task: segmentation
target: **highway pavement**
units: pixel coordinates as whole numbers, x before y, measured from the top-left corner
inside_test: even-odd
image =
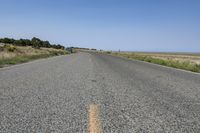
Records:
[[[193,73],[134,60],[130,60],[123,58],[103,54],[93,53],[82,52],[74,54],[38,60],[31,62],[0,69],[0,133],[7,133],[80,133],[111,133],[160,132],[178,132],[192,132],[196,133],[200,132],[200,74]]]

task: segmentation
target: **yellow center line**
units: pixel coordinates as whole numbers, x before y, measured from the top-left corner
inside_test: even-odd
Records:
[[[89,130],[88,128],[88,133],[102,133],[101,123],[99,117],[99,110],[98,105],[94,104],[90,104],[92,105],[89,105],[89,111],[88,109],[89,117],[89,128],[88,126]]]

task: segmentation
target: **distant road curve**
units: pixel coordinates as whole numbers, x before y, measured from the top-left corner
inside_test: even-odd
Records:
[[[79,52],[81,53],[44,59],[5,68],[0,69],[0,132],[4,133],[17,132],[64,132],[69,133],[97,131],[95,132],[113,133],[152,132],[200,132],[200,74],[196,74],[175,69],[138,61],[130,60],[112,56],[90,52]]]

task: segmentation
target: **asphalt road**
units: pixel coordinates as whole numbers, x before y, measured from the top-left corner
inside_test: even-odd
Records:
[[[70,55],[38,60],[32,62],[0,69],[0,133],[31,132],[43,133],[53,132],[64,133],[91,132],[90,127],[94,128],[96,123],[100,129],[98,130],[107,133],[121,133],[144,132],[200,132],[200,75],[188,72],[137,61],[133,61],[117,57],[92,53],[79,53]],[[92,121],[98,121],[98,125],[97,123]]]

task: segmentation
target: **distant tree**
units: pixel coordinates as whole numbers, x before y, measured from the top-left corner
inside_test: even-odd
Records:
[[[15,40],[11,38],[2,38],[1,41],[0,39],[1,43],[6,43],[10,44],[14,42]]]
[[[27,46],[31,46],[32,45],[30,40],[28,39],[24,39],[25,45]]]
[[[48,42],[50,41],[43,41],[42,44],[43,47],[50,48],[51,46],[52,45]]]
[[[20,39],[21,45],[22,46],[26,46],[26,43],[24,39]]]
[[[21,46],[22,43],[21,40],[15,40],[13,44],[17,46]]]
[[[36,48],[40,48],[42,46],[42,42],[39,38],[33,37],[31,41],[32,47]]]
[[[48,48],[50,48],[63,49],[64,51],[65,47],[59,44],[50,44],[49,41],[45,41],[38,39],[40,38],[33,37],[31,40],[27,39],[21,39],[17,40],[10,38],[0,38],[0,43],[4,43],[13,44],[17,46],[31,46],[35,48],[45,47]]]
[[[58,49],[63,49],[63,46],[59,44],[57,44],[55,48]]]

